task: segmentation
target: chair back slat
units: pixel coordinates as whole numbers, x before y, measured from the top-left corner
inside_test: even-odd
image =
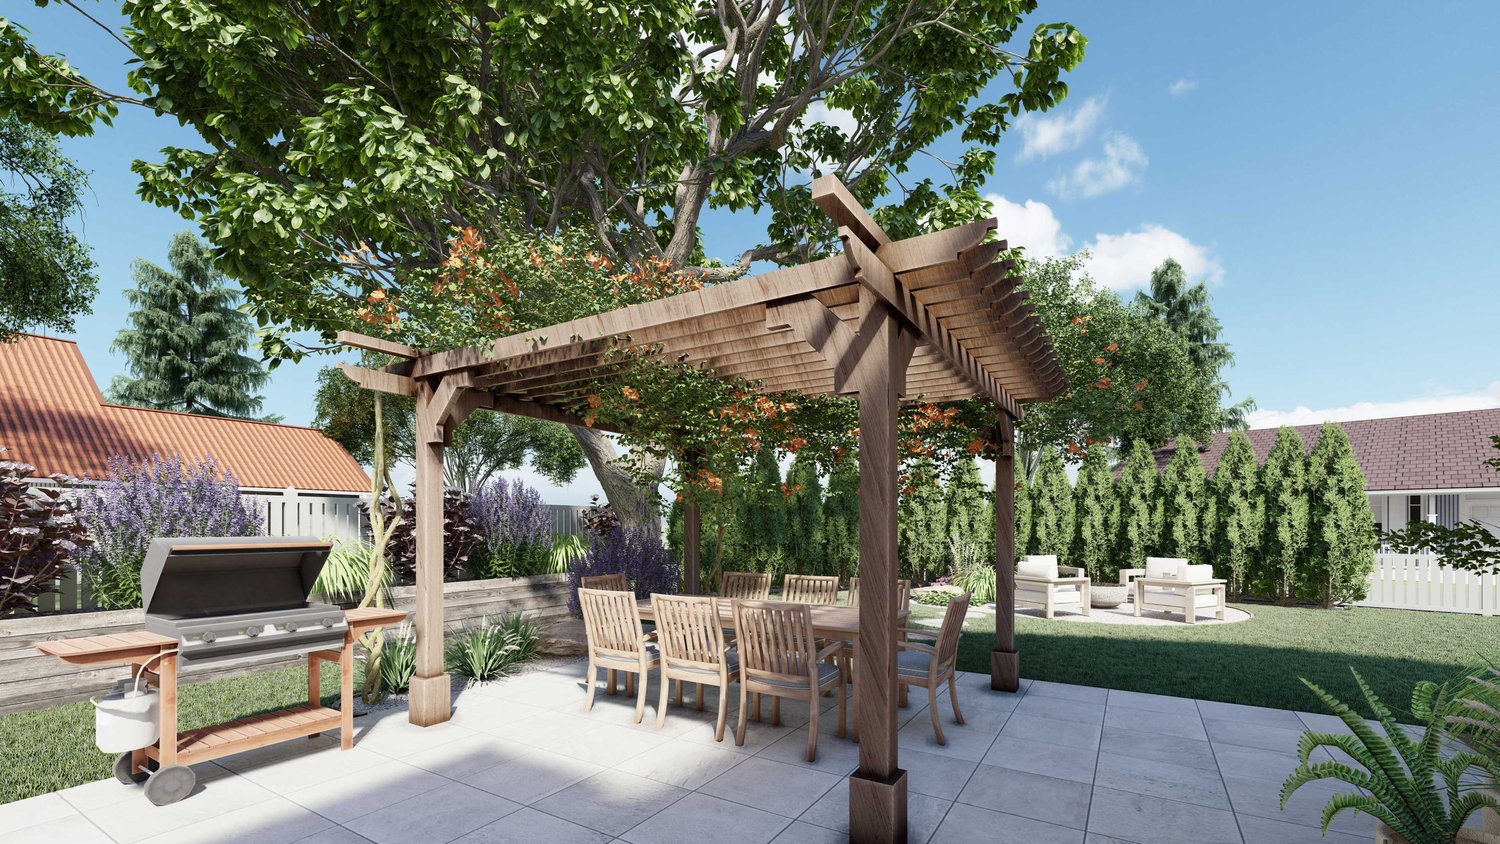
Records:
[[[911,579],[900,579],[898,584],[897,608],[904,609],[909,605],[911,590]],[[851,607],[859,607],[860,583],[861,579],[859,576],[851,577],[847,605]]]
[[[769,598],[771,583],[771,573],[724,572],[720,582],[719,597],[726,600],[738,599],[763,601]]]
[[[634,658],[639,652],[643,629],[634,593],[624,591],[584,588],[579,590],[579,600],[584,619],[588,644],[591,651]]]
[[[938,637],[935,662],[940,672],[944,671],[955,661],[963,627],[971,599],[971,594],[966,592],[949,601]]]
[[[602,575],[585,576],[580,579],[580,588],[600,590],[623,591],[631,591],[625,576],[622,572]]]
[[[700,668],[716,670],[723,666],[725,647],[717,598],[704,596],[678,596],[652,594],[651,598],[662,659],[672,668]]]
[[[737,645],[739,649],[742,675],[749,679],[774,681],[786,684],[812,685],[816,670],[816,644],[813,634],[810,607],[805,604],[782,601],[754,601],[734,600],[733,605]]]
[[[839,586],[838,576],[816,576],[787,574],[784,579],[782,601],[816,605],[836,605]]]

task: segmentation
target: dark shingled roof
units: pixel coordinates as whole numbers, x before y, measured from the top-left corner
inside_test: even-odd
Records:
[[[1490,437],[1500,433],[1500,408],[1342,422],[1371,491],[1466,489],[1471,488],[1500,488],[1500,474],[1483,462],[1500,454],[1493,449]],[[1220,431],[1199,451],[1207,473],[1212,476],[1227,444],[1229,434]],[[1262,463],[1274,444],[1277,428],[1247,430],[1258,460]],[[1293,427],[1309,451],[1317,442],[1322,425],[1306,425]],[[1159,467],[1164,467],[1175,451],[1175,443],[1155,451]]]

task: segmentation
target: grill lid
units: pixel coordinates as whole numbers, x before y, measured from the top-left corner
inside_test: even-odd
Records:
[[[205,616],[296,608],[306,606],[314,583],[329,554],[331,544],[312,537],[181,537],[153,539],[141,569],[141,584],[144,609],[148,614],[178,617]]]

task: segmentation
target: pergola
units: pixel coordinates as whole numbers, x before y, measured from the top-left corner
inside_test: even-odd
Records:
[[[907,773],[897,766],[897,406],[903,400],[946,401],[982,395],[996,403],[996,638],[991,661],[991,688],[1015,692],[1020,668],[1014,638],[1013,428],[1027,402],[1051,400],[1068,386],[1043,329],[1017,282],[1014,261],[997,261],[1007,243],[988,239],[994,219],[898,241],[892,241],[835,177],[814,181],[813,200],[838,226],[844,254],[499,339],[488,345],[432,353],[382,339],[347,333],[339,335],[344,344],[402,358],[381,370],[342,365],[343,373],[367,389],[416,397],[416,672],[411,683],[409,719],[421,727],[446,721],[451,715],[450,684],[443,663],[442,535],[444,447],[455,427],[479,408],[576,425],[584,423],[573,411],[590,391],[591,381],[615,371],[610,350],[648,348],[667,360],[685,360],[718,377],[759,381],[762,391],[857,395],[859,406],[860,573],[862,577],[855,687],[860,763],[850,785],[850,828],[853,841],[906,840]],[[699,512],[690,503],[684,513],[684,586],[691,591],[700,583]]]

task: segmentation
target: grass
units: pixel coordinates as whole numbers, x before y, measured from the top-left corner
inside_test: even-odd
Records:
[[[1500,620],[1471,615],[1368,608],[1327,610],[1236,603],[1255,617],[1237,624],[1148,626],[1091,624],[1017,616],[1017,642],[1023,677],[1093,686],[1314,712],[1325,709],[1298,678],[1312,680],[1348,703],[1362,699],[1348,669],[1356,668],[1390,706],[1406,717],[1413,687],[1419,680],[1445,680],[1486,658],[1500,657]],[[988,673],[994,640],[993,616],[967,622],[958,655],[960,670]],[[913,618],[940,618],[943,609],[912,606]]]

